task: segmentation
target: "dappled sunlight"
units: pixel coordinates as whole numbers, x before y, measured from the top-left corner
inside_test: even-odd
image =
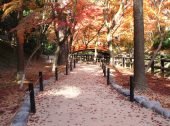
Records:
[[[50,95],[55,96],[64,96],[66,98],[74,98],[78,97],[81,93],[81,90],[78,88],[74,86],[63,86],[59,89],[55,90],[54,91],[50,93]]]
[[[90,71],[94,71],[94,69],[95,68],[86,66],[81,68],[79,69],[81,70],[85,70]]]
[[[72,71],[70,72],[76,74],[78,72],[76,71]]]
[[[170,88],[170,84],[166,84],[168,85],[165,85],[165,87]]]

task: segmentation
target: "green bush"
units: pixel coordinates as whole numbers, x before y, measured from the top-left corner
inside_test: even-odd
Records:
[[[170,31],[168,31],[166,36],[163,41],[162,46],[161,50],[162,49],[169,49],[170,47]],[[155,38],[153,46],[154,49],[155,47],[155,50],[158,46],[160,42],[160,38]]]
[[[43,46],[43,54],[48,55],[50,55],[54,53],[56,49],[56,45],[53,43],[45,43]]]

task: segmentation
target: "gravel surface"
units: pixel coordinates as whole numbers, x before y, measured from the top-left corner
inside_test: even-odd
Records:
[[[126,126],[170,126],[170,120],[162,117],[151,110],[142,107],[134,103],[129,102],[127,98],[118,93],[109,86],[106,85],[106,78],[103,77],[102,71],[100,67],[96,65],[88,64],[78,64],[76,69],[74,69],[67,77],[66,75],[59,78],[59,81],[49,83],[45,88],[45,92],[39,92],[36,98],[36,110],[37,110],[36,114],[30,115],[28,121],[27,125],[30,126]]]

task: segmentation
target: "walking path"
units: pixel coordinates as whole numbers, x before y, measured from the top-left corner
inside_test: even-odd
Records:
[[[170,126],[170,120],[165,119],[151,110],[143,108],[135,103],[131,103],[127,98],[118,93],[109,86],[106,85],[106,78],[103,77],[102,71],[100,67],[96,65],[86,64],[78,64],[76,69],[74,69],[67,77],[66,75],[59,78],[59,81],[49,83],[45,88],[45,91],[39,93],[36,97],[36,110],[37,110],[36,114],[30,115],[28,121],[27,125],[30,126]]]

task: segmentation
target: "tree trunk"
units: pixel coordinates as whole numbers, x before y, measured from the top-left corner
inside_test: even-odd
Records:
[[[144,90],[148,87],[147,86],[145,75],[145,71],[144,54],[144,32],[143,15],[143,0],[134,0],[134,5],[133,9],[134,13],[134,82],[137,89]]]
[[[25,67],[25,69],[28,67],[31,62],[31,60],[36,53],[41,47],[41,45],[38,46],[34,49],[32,53],[29,57]]]
[[[158,47],[156,51],[155,50],[150,61],[147,66],[145,71],[147,72],[151,66],[156,57],[158,53],[161,49],[163,41],[162,37]]]
[[[98,62],[97,61],[97,57],[98,53],[97,51],[98,45],[98,40],[95,44],[95,48],[94,57],[94,63]]]
[[[54,58],[52,70],[54,72],[55,71],[55,67],[59,66],[58,65],[58,62],[60,50],[60,46],[58,45],[57,44],[56,50],[54,56]]]
[[[17,68],[17,72],[24,72],[24,54],[23,43],[21,43],[17,42],[17,63],[18,61]]]
[[[97,41],[95,43],[95,48],[94,59],[94,63],[98,62],[97,61],[98,52],[97,48],[98,50],[98,45],[100,34],[98,31],[97,37]]]
[[[67,49],[66,45],[67,47],[66,43],[62,43],[60,46],[59,44],[60,48],[57,64],[60,65],[65,65],[67,62]]]
[[[114,57],[113,46],[111,34],[110,28],[108,28],[107,35],[107,41],[109,48],[110,59],[109,63],[112,67],[114,62]]]
[[[24,87],[23,86],[23,82],[25,78],[24,67],[24,54],[23,43],[20,43],[18,40],[17,42],[17,80],[19,85],[20,83],[20,88]]]

